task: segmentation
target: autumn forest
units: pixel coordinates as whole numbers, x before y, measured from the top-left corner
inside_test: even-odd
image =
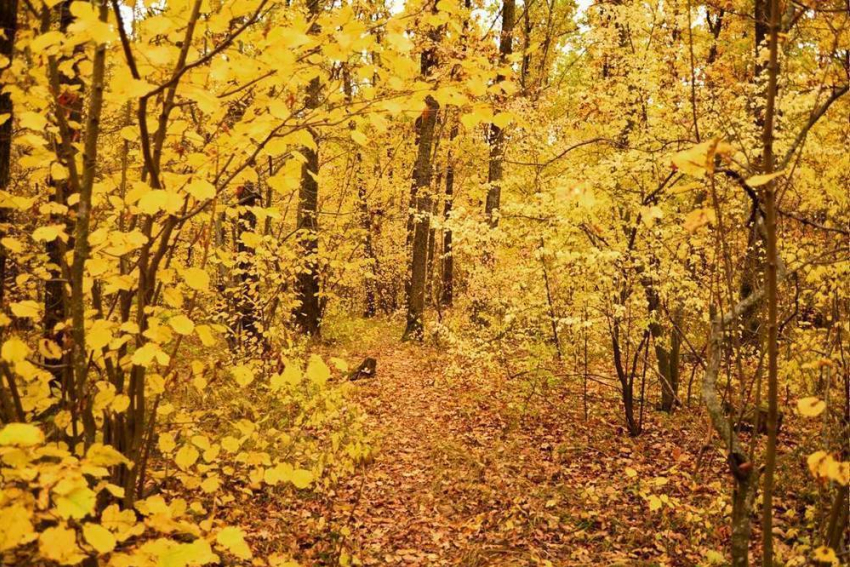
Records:
[[[469,566],[833,566],[850,564],[850,6],[847,0],[0,0],[0,565],[112,567],[443,565]]]

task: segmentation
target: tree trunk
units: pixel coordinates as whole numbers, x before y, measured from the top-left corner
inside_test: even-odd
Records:
[[[365,291],[365,301],[366,305],[363,314],[367,318],[373,317],[377,314],[376,283],[378,261],[374,251],[372,235],[371,217],[367,199],[366,186],[362,177],[362,169],[363,157],[359,148],[355,148],[354,162],[352,169],[352,175],[358,191],[359,222],[363,235],[363,241],[364,255],[369,263],[364,283]],[[349,65],[344,64],[342,69],[343,81],[343,89],[348,105],[353,103],[353,89]],[[352,121],[349,126],[352,131],[356,128],[356,124]]]
[[[65,242],[57,238],[45,244],[50,267],[51,277],[45,282],[43,331],[45,338],[53,341],[65,350],[67,333],[63,331],[56,331],[56,325],[65,322],[68,314],[68,296],[66,284],[70,277],[66,260],[66,252],[74,246],[70,239],[73,232],[72,225],[67,215],[59,214],[51,214],[52,224],[64,225],[70,241]],[[64,113],[69,124],[80,124],[82,120],[83,85],[78,72],[72,78],[59,71],[59,79],[61,92],[59,99],[60,108],[55,109],[57,113]],[[67,392],[70,386],[71,376],[71,364],[66,355],[62,358],[62,363],[49,370],[53,376],[51,383],[53,387]],[[71,191],[70,180],[56,180],[50,179],[51,192],[50,201],[64,206]],[[70,12],[71,0],[65,0],[59,6],[59,31],[64,33],[75,18]],[[68,134],[75,143],[79,139],[80,131],[71,126]],[[76,158],[73,156],[65,156],[64,162]],[[75,54],[83,48],[77,46],[74,50]],[[62,163],[67,167],[69,163]]]
[[[761,257],[763,252],[762,225],[763,219],[754,206],[750,220],[750,226],[739,293],[740,299],[745,299],[759,287],[759,281],[762,277],[763,262]],[[769,14],[769,5],[772,0],[754,0],[754,67],[753,82],[758,85],[763,74],[766,70],[766,63],[761,55],[761,51],[765,45],[769,30],[768,20]],[[759,329],[760,324],[757,309],[753,308],[742,314],[742,345],[758,345]],[[753,109],[756,125],[763,130],[765,125],[766,109],[759,104],[757,97]]]
[[[431,177],[431,150],[439,106],[436,100],[429,95],[425,101],[426,107],[422,115],[418,149],[415,170],[415,185],[416,189],[415,212],[410,270],[410,279],[407,310],[407,324],[402,340],[416,339],[420,341],[423,337],[424,322],[423,323],[427,269],[428,242],[430,230],[430,217],[432,210],[432,199],[430,187]]]
[[[763,567],[773,567],[772,509],[777,437],[778,405],[778,257],[776,217],[776,180],[770,180],[764,187],[766,233],[765,235],[767,254],[765,270],[765,280],[767,308],[768,392],[767,439],[763,490],[762,509]],[[768,79],[764,117],[762,169],[766,175],[773,174],[775,167],[774,144],[774,121],[779,67],[778,58],[778,41],[780,16],[778,0],[768,0],[769,32],[769,44]]]
[[[237,302],[238,329],[237,334],[241,346],[251,348],[261,338],[257,326],[259,319],[256,308],[257,304],[259,279],[253,259],[254,249],[244,243],[241,237],[242,233],[255,233],[257,228],[257,217],[251,209],[261,203],[261,195],[253,183],[247,182],[241,189],[239,193],[239,210],[236,245],[237,249],[237,265],[240,287]]]
[[[430,216],[433,208],[431,190],[432,164],[432,149],[440,104],[429,94],[425,100],[425,107],[417,121],[417,155],[414,166],[411,196],[411,214],[408,218],[408,228],[407,235],[411,250],[407,286],[407,321],[402,340],[423,340],[425,292],[426,285],[428,245],[430,230]],[[437,62],[436,45],[439,40],[439,29],[433,29],[429,34],[430,46],[423,50],[420,57],[420,73],[423,79],[429,77]],[[431,6],[432,12],[436,12],[436,1]]]
[[[13,113],[13,104],[9,92],[3,92],[0,96],[0,115],[9,115],[0,128],[0,191],[8,191],[10,179]],[[14,44],[17,27],[17,0],[0,1],[0,26],[6,33],[0,37],[0,56],[7,58],[10,67],[14,56]],[[7,254],[5,246],[0,246],[0,306],[5,306],[5,291]],[[4,208],[0,210],[0,239],[5,235],[5,224],[9,221],[8,210]]]
[[[295,311],[295,322],[302,332],[311,335],[318,335],[320,331],[321,315],[321,307],[319,298],[318,247],[318,224],[317,219],[319,162],[318,147],[318,139],[315,132],[310,129],[316,149],[306,147],[301,150],[306,160],[302,167],[297,224],[299,235],[300,251],[304,265],[299,272],[296,284],[296,295],[300,302]],[[310,110],[318,108],[321,85],[318,77],[312,79],[307,89],[306,108]],[[315,20],[321,11],[320,0],[308,0],[309,15]],[[314,22],[310,30],[313,35],[318,34],[319,26]]]
[[[503,178],[503,165],[505,136],[504,130],[495,124],[491,122],[488,140],[490,145],[488,175],[488,191],[486,199],[485,212],[490,226],[494,227],[498,225],[498,211],[500,207],[501,193],[501,182]],[[500,64],[505,65],[512,52],[513,31],[515,20],[515,0],[504,0],[502,10],[502,25],[499,48],[500,58]],[[497,84],[506,78],[500,74],[496,79]]]
[[[444,306],[451,306],[453,302],[454,288],[454,261],[452,248],[453,244],[453,237],[451,229],[444,227],[443,232],[442,257],[442,278],[440,304]],[[450,133],[446,170],[446,180],[443,215],[443,221],[450,219],[453,203],[455,170],[452,152],[453,148],[453,143],[458,134],[458,125],[456,121],[452,127]]]
[[[659,321],[661,302],[659,295],[650,276],[642,277],[642,282],[647,299],[648,312],[651,319],[649,329],[653,339],[658,372],[660,378],[662,395],[660,409],[666,412],[673,412],[678,393],[678,368],[674,372],[672,350],[673,346],[671,341],[670,350],[664,343],[664,328]],[[653,259],[653,263],[657,264],[657,260]]]

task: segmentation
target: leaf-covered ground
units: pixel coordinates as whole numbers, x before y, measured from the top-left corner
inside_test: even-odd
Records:
[[[288,553],[307,564],[361,563],[367,565],[706,565],[723,563],[720,551],[728,545],[728,520],[722,511],[728,502],[727,470],[717,446],[705,449],[707,424],[696,403],[671,417],[658,413],[647,403],[644,413],[645,434],[635,439],[623,433],[616,390],[590,383],[589,419],[584,418],[580,379],[538,390],[470,367],[464,372],[445,372],[456,360],[437,348],[396,342],[394,328],[383,328],[367,348],[345,353],[352,362],[370,355],[378,360],[377,377],[357,382],[355,397],[365,410],[378,447],[375,459],[331,493],[307,504],[284,509],[282,502],[265,502],[269,510],[256,518],[258,528],[252,538],[255,549]]]

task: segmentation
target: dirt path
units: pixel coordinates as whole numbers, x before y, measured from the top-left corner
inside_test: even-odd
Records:
[[[495,376],[471,369],[448,376],[449,355],[430,346],[402,344],[384,338],[349,358],[372,356],[378,360],[377,377],[356,383],[356,398],[368,415],[368,428],[379,437],[376,459],[335,491],[334,530],[341,530],[345,548],[363,565],[562,566],[611,565],[647,566],[699,564],[704,556],[706,540],[727,537],[721,531],[716,489],[693,481],[690,474],[701,439],[686,436],[686,428],[656,421],[670,418],[647,412],[647,433],[637,439],[629,438],[618,424],[619,400],[609,391],[595,390],[589,420],[583,417],[580,383],[529,390],[527,380],[504,384],[504,373]],[[666,498],[664,508],[650,512],[649,498]]]
[[[368,414],[371,428],[379,434],[381,451],[363,475],[353,480],[344,491],[349,505],[353,506],[350,541],[357,557],[366,564],[461,564],[465,565],[526,564],[529,551],[511,532],[528,516],[527,506],[531,493],[521,494],[522,486],[534,480],[515,476],[498,459],[506,452],[505,425],[490,405],[495,400],[479,387],[445,380],[440,353],[425,347],[399,344],[366,354],[378,358],[377,378],[359,383],[357,397]],[[517,469],[528,459],[528,451],[515,446]],[[536,463],[538,471],[545,474],[546,462]]]

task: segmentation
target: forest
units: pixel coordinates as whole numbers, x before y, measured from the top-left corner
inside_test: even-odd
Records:
[[[850,564],[850,8],[849,0],[0,0],[0,565],[110,567],[454,565],[463,566],[834,566]]]

